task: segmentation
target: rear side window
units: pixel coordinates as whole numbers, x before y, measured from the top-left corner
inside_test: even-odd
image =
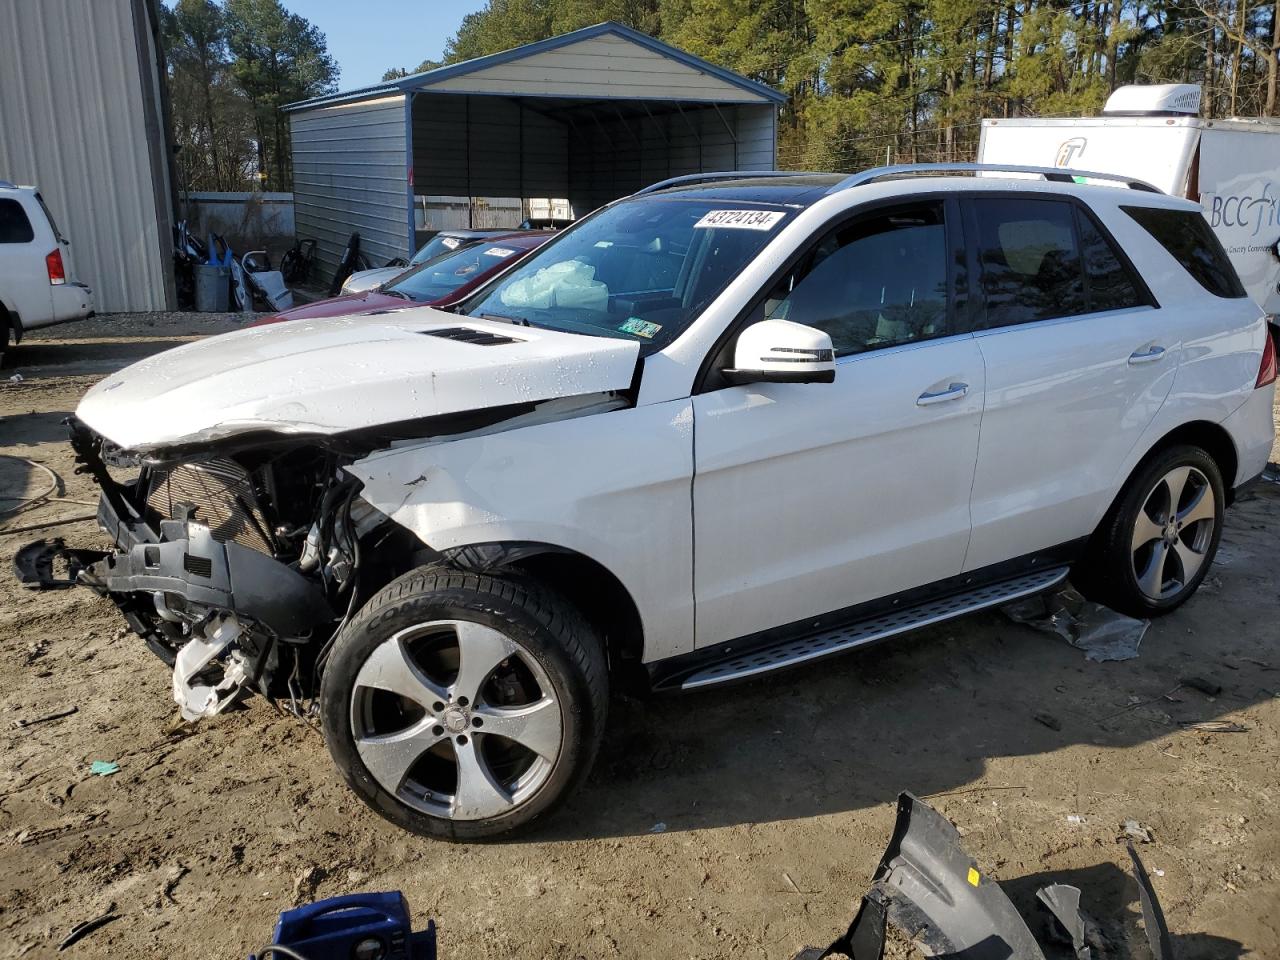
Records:
[[[16,200],[6,198],[0,200],[0,244],[31,243],[34,238],[34,233],[30,222],[22,205]]]
[[[1015,198],[977,198],[971,204],[976,216],[981,289],[985,299],[985,321],[979,325],[992,328],[1088,313],[1081,254],[1077,241],[1073,205],[1061,201]]]
[[[1138,287],[1129,268],[1125,264],[1117,250],[1089,215],[1076,208],[1076,216],[1082,254],[1089,308],[1090,312],[1129,309],[1152,304],[1149,295]]]
[[[1186,211],[1149,207],[1128,206],[1121,208],[1159,242],[1202,287],[1217,296],[1225,298],[1244,298],[1247,294],[1218,239],[1202,215],[1197,211]]]

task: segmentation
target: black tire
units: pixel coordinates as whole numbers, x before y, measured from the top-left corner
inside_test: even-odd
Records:
[[[10,319],[7,312],[4,307],[0,306],[0,369],[4,366],[8,354],[13,348],[13,339]]]
[[[325,667],[321,687],[321,718],[328,749],[347,783],[366,804],[390,822],[414,833],[454,841],[484,840],[509,834],[546,815],[585,778],[596,755],[604,731],[608,702],[607,660],[599,638],[570,604],[528,579],[514,575],[481,575],[430,565],[404,575],[380,591],[340,633]],[[380,646],[416,625],[460,620],[496,630],[518,646],[519,656],[533,661],[549,681],[558,706],[561,728],[559,752],[535,793],[504,814],[483,819],[452,819],[415,808],[380,783],[366,766],[357,748],[353,716],[359,670]],[[482,738],[469,729],[478,754]]]
[[[1073,578],[1085,595],[1122,613],[1139,618],[1157,617],[1171,612],[1190,598],[1208,573],[1221,538],[1226,500],[1222,477],[1216,461],[1203,449],[1192,445],[1177,445],[1154,452],[1140,465],[1103,520]],[[1184,569],[1181,560],[1170,560],[1169,580],[1156,576],[1168,590],[1168,595],[1153,596],[1140,584],[1138,567],[1151,572],[1151,559],[1159,549],[1180,557],[1180,548],[1170,540],[1150,540],[1145,547],[1135,549],[1134,544],[1144,538],[1136,534],[1140,511],[1156,526],[1165,525],[1166,535],[1189,549],[1196,540],[1200,549],[1192,551],[1201,560],[1191,576],[1179,579],[1178,572]],[[1157,484],[1180,468],[1189,468],[1191,478],[1181,495],[1183,504],[1196,494],[1202,477],[1213,499],[1211,517],[1189,523],[1184,532],[1168,527],[1168,517],[1158,509],[1161,502]],[[1177,525],[1177,510],[1171,519]]]

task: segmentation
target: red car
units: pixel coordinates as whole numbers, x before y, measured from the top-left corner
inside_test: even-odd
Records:
[[[376,310],[401,309],[423,305],[446,306],[462,300],[492,277],[555,236],[551,231],[523,231],[500,236],[450,252],[405,271],[388,284],[370,291],[325,299],[253,321],[249,326],[258,326],[292,320],[361,314]]]

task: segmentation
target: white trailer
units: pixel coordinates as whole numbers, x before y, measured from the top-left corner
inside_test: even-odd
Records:
[[[1173,84],[1119,87],[1110,97],[1101,117],[1081,118],[984,119],[978,154],[978,162],[1046,166],[1119,174],[1145,181],[1165,192],[1197,201],[1228,254],[1250,295],[1270,316],[1280,315],[1280,135],[1280,121],[1251,119],[1206,120],[1199,117],[1200,91],[1197,86]]]

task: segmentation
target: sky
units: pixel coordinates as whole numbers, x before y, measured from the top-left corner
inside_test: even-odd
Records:
[[[377,83],[388,68],[403,67],[411,71],[425,59],[441,59],[445,43],[456,31],[464,16],[486,6],[485,0],[282,0],[287,9],[308,19],[326,35],[329,50],[341,68],[339,90]]]
[[[441,59],[445,42],[455,33],[464,16],[486,6],[485,0],[282,0],[287,9],[308,19],[325,34],[329,51],[340,66],[339,89],[343,90],[377,83],[388,68],[403,67],[411,71],[425,59]],[[164,0],[169,7],[176,0]]]

